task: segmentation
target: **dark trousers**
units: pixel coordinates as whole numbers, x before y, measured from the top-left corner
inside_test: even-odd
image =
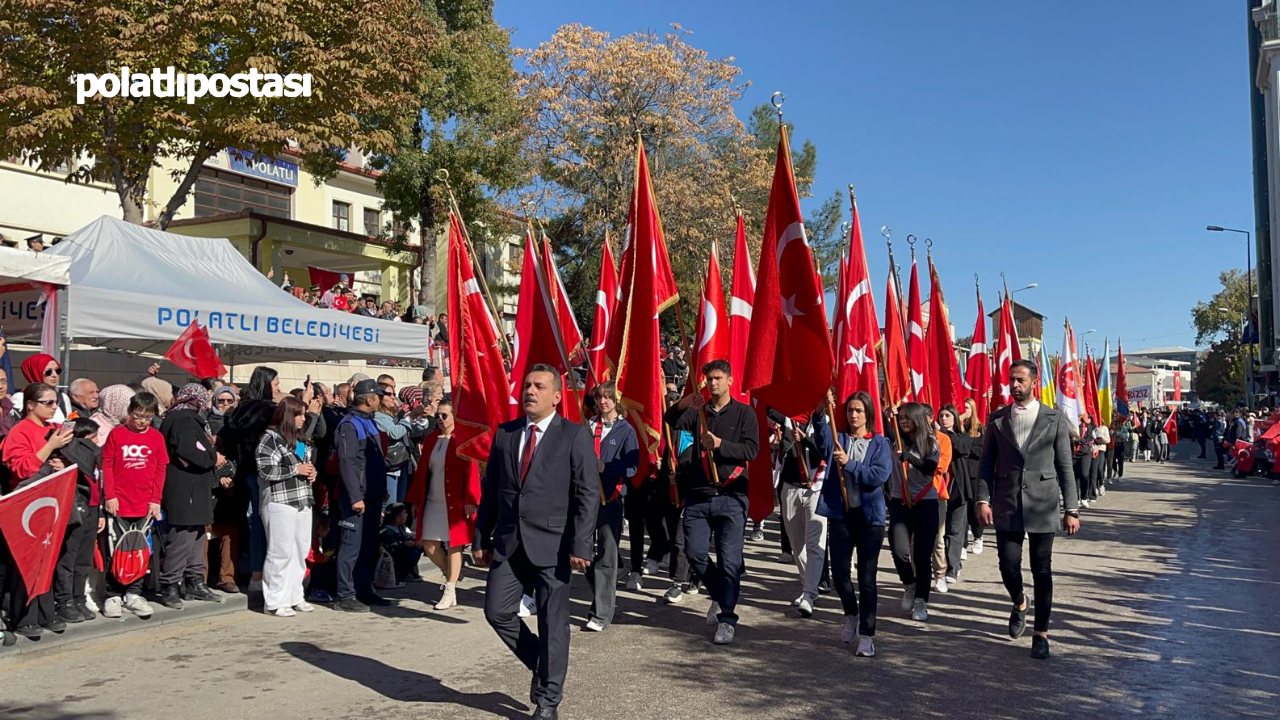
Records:
[[[953,499],[946,502],[945,515],[945,552],[948,566],[946,574],[953,577],[957,577],[962,565],[962,551],[965,543],[968,521],[968,505],[967,501]]]
[[[1104,474],[1105,454],[1102,453],[1092,458],[1092,460],[1089,489],[1091,493],[1090,500],[1097,499],[1099,489],[1102,485]]]
[[[1207,455],[1207,448],[1206,444],[1207,442],[1206,438],[1199,438],[1197,441],[1200,447],[1200,454],[1197,459],[1206,459]]]
[[[1092,474],[1092,456],[1087,452],[1075,458],[1074,467],[1078,488],[1078,495],[1081,500],[1090,499],[1089,495],[1090,481]]]
[[[536,675],[535,701],[539,707],[556,708],[561,702],[569,655],[570,570],[567,556],[560,557],[558,566],[551,567],[536,566],[529,560],[522,546],[517,548],[511,556],[494,564],[488,574],[485,599],[485,618],[509,649]],[[536,637],[515,613],[526,587],[532,589],[535,597],[538,631]]]
[[[685,549],[691,568],[701,579],[711,598],[719,605],[718,622],[736,625],[739,616],[734,612],[738,600],[743,566],[743,536],[746,520],[747,502],[745,497],[720,495],[705,499],[691,500],[685,505],[683,526]],[[709,556],[713,537],[716,550],[716,563],[711,566]]]
[[[97,516],[95,508],[83,521],[68,528],[55,570],[53,591],[56,604],[60,606],[70,605],[85,600],[85,583],[93,563],[93,550],[97,532]]]
[[[1124,474],[1124,467],[1127,454],[1127,450],[1122,446],[1118,446],[1112,457],[1112,478],[1117,479],[1122,479]]]
[[[592,563],[586,571],[586,578],[593,597],[589,618],[607,627],[611,623],[616,607],[616,593],[618,573],[618,549],[622,532],[623,506],[621,501],[615,500],[600,507],[597,519],[595,553]]]
[[[239,528],[230,525],[214,524],[212,529],[216,537],[210,549],[217,549],[217,555],[210,554],[208,562],[216,566],[218,571],[215,583],[222,584],[227,583],[236,584],[236,563],[239,556]]]
[[[1052,608],[1052,580],[1051,561],[1054,533],[1034,533],[1010,532],[997,530],[999,566],[1004,584],[1015,606],[1020,606],[1025,596],[1022,575],[1022,551],[1025,538],[1030,537],[1030,563],[1034,589],[1034,632],[1047,632]]]
[[[1220,442],[1214,444],[1214,447],[1217,461],[1214,469],[1225,469],[1226,450]]]
[[[909,507],[900,500],[891,500],[888,507],[890,523],[889,530],[891,551],[896,569],[903,585],[915,585],[915,598],[928,602],[930,594],[932,576],[931,557],[936,543],[940,516],[938,499],[925,499]]]
[[[1117,441],[1106,448],[1105,454],[1104,473],[1107,480],[1111,479],[1115,477],[1115,460],[1118,454],[1117,447],[1121,447],[1120,454],[1124,451]]]
[[[684,583],[690,580],[690,566],[684,552],[684,536],[681,506],[675,503],[670,491],[670,486],[666,481],[660,480],[652,496],[656,517],[663,527],[664,542],[657,553],[654,548],[659,545],[656,538],[649,554],[659,562],[665,557],[670,556],[668,574],[673,583]],[[655,527],[660,523],[654,522]]]
[[[374,594],[373,585],[375,566],[379,549],[377,534],[378,530],[377,503],[365,500],[365,514],[356,513],[344,496],[339,501],[339,542],[337,554],[337,599],[343,600],[355,597],[368,597]]]
[[[967,528],[973,539],[982,539],[984,532],[984,526],[978,521],[977,514],[977,510],[978,506],[976,502],[968,503],[968,521]]]
[[[664,521],[663,506],[669,504],[654,496],[658,494],[658,484],[652,480],[647,480],[638,488],[631,486],[627,487],[627,494],[623,500],[624,512],[628,525],[630,572],[641,572],[646,557],[657,561],[669,551],[670,541]],[[647,532],[650,543],[647,557],[645,551],[645,536]]]
[[[828,545],[833,583],[842,603],[844,614],[849,617],[859,617],[859,635],[875,636],[877,608],[877,584],[878,560],[885,533],[885,526],[870,525],[860,509],[856,508],[846,512],[843,519],[828,521]],[[851,578],[855,548],[858,587],[856,593]]]
[[[9,597],[6,611],[9,628],[50,624],[56,617],[54,597],[54,591],[49,591],[30,600],[21,574],[11,557],[9,549],[2,536],[0,536],[0,589]]]
[[[203,581],[207,572],[205,559],[207,548],[205,529],[204,525],[167,525],[164,534],[164,552],[159,580],[161,589],[168,586],[177,586],[185,582]]]

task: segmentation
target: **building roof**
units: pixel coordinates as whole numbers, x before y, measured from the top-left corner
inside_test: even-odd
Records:
[[[1196,349],[1180,346],[1170,346],[1168,347],[1153,347],[1131,352],[1130,354],[1134,356],[1149,356],[1196,353]]]
[[[1015,316],[1019,314],[1019,308],[1024,313],[1041,319],[1042,320],[1047,319],[1047,316],[1037,312],[1027,306],[1020,303],[1015,300],[1012,302]],[[996,304],[996,309],[988,313],[989,317],[997,317],[1000,311],[1000,305]]]

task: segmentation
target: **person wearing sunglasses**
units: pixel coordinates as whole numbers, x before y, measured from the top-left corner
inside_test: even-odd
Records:
[[[228,386],[221,386],[214,389],[207,419],[212,434],[216,437],[226,422],[227,417],[232,413],[238,402],[238,393],[235,388]]]
[[[62,382],[62,368],[55,358],[46,354],[37,354],[30,357],[21,364],[20,371],[27,384],[41,383],[56,389]],[[64,392],[55,392],[55,398],[54,411],[50,422],[61,425],[67,420],[72,407],[71,398]],[[18,392],[13,395],[13,407],[18,408],[24,407],[24,392]]]

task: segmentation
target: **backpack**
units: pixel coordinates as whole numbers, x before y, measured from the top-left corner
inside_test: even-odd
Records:
[[[153,520],[149,517],[139,522],[129,522],[116,517],[109,525],[110,529],[109,539],[111,550],[111,574],[120,585],[127,586],[143,578],[148,570],[151,558],[151,550],[148,536]]]

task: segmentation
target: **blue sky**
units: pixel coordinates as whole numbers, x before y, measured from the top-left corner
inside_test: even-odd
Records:
[[[695,33],[689,41],[718,57],[733,56],[752,85],[737,110],[740,118],[777,89],[787,93],[786,116],[818,149],[815,199],[855,182],[879,305],[888,261],[878,230],[891,225],[899,264],[905,264],[907,233],[930,238],[958,335],[969,335],[975,318],[973,275],[979,273],[988,310],[994,306],[1001,270],[1013,289],[1035,281],[1040,287],[1018,294],[1018,299],[1046,316],[1046,340],[1052,350],[1060,349],[1062,318],[1069,315],[1078,333],[1096,327],[1096,338],[1122,336],[1125,348],[1193,344],[1189,307],[1216,292],[1218,272],[1245,264],[1244,236],[1204,231],[1206,223],[1253,229],[1246,3],[1205,1],[1016,3],[976,0],[962,3],[850,2],[591,2],[498,0],[495,15],[521,48],[537,45],[564,23],[578,22],[619,35],[647,29],[663,32],[674,21]]]

